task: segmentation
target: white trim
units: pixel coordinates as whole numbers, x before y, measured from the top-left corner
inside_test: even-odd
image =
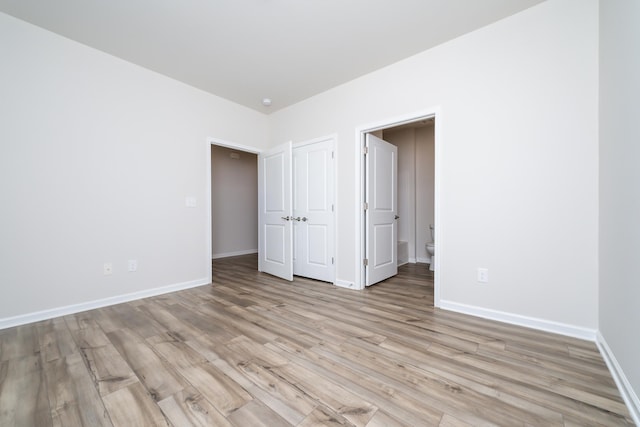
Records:
[[[85,311],[118,304],[140,299],[179,291],[210,284],[212,282],[207,278],[201,278],[192,281],[169,285],[151,289],[85,302],[26,314],[7,318],[0,319],[0,330],[3,329],[22,325]]]
[[[419,257],[418,257],[416,262],[419,263],[421,263],[430,264],[431,260],[430,257],[425,258]]]
[[[236,256],[252,254],[254,254],[258,253],[258,249],[256,248],[257,249],[253,249],[238,251],[224,253],[214,254],[212,255],[212,259],[217,259]]]
[[[417,262],[416,258],[413,258],[409,257],[407,263],[414,264],[418,263]]]
[[[223,147],[237,150],[251,153],[255,154],[259,154],[263,151],[257,148],[243,145],[232,142],[226,141],[218,138],[208,137],[207,140],[208,145],[215,145]]]
[[[617,360],[613,352],[607,343],[600,331],[597,331],[596,339],[596,343],[609,369],[627,407],[635,424],[640,426],[640,400],[627,378]]]
[[[358,288],[354,282],[337,279],[334,284],[335,284],[335,286],[341,287],[349,289],[357,290]]]
[[[435,121],[434,126],[435,163],[434,214],[434,230],[436,241],[441,241],[442,235],[441,231],[440,200],[440,193],[442,145],[442,114],[440,105],[431,108],[386,119],[377,122],[359,126],[355,130],[355,138],[356,160],[355,165],[357,190],[355,199],[356,207],[356,263],[357,267],[355,281],[357,289],[364,289],[365,269],[362,261],[366,252],[363,239],[364,217],[364,212],[362,208],[364,199],[364,156],[363,151],[365,135],[367,133],[405,124],[428,118],[434,117]],[[436,262],[434,274],[434,307],[441,307],[440,293],[441,281],[440,267],[442,258],[442,246],[440,243],[436,248]]]
[[[441,285],[443,282],[441,278],[442,269],[441,265],[443,257],[442,250],[443,246],[441,242],[443,242],[443,219],[441,215],[441,192],[442,160],[442,154],[444,145],[443,141],[443,115],[440,107],[436,107],[434,111],[435,118],[434,123],[434,198],[434,242],[439,242],[434,248],[435,264],[433,269],[434,275],[434,307],[441,307]],[[433,261],[429,258],[429,265]]]
[[[350,284],[351,288],[360,290],[364,289],[364,279],[365,269],[363,265],[364,254],[366,253],[363,238],[364,217],[363,206],[363,201],[365,197],[364,192],[364,178],[363,174],[364,168],[364,156],[361,154],[364,147],[364,133],[360,128],[355,128],[355,172],[355,187],[358,194],[354,199],[355,205],[355,242],[354,261],[356,266],[355,283]]]
[[[333,141],[334,145],[333,150],[334,148],[334,153],[336,148],[337,134],[335,133],[333,134],[332,134],[303,141],[291,144],[293,148],[295,148],[322,142],[329,141]]]
[[[474,306],[458,303],[453,301],[441,300],[441,304],[440,308],[452,311],[501,322],[530,328],[595,342],[596,340],[596,330],[562,323],[505,312]]]

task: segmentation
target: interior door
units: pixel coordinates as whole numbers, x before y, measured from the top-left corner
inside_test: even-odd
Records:
[[[333,140],[327,140],[293,148],[293,218],[293,232],[294,236],[293,267],[294,274],[319,280],[330,282],[334,281],[334,175]]]
[[[291,166],[292,144],[290,142],[264,152],[258,156],[258,181],[259,236],[258,270],[288,280],[293,281],[292,241],[292,186]]]
[[[365,195],[367,206],[365,213],[366,241],[366,253],[367,265],[365,269],[366,281],[367,286],[377,283],[397,274],[397,147],[371,134],[366,134],[366,141],[367,153],[365,157],[366,178]]]

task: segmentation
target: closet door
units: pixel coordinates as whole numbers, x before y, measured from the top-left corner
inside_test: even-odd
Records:
[[[293,234],[294,246],[293,270],[296,275],[334,283],[335,278],[334,255],[335,242],[334,195],[334,143],[333,139],[296,146],[293,151]]]
[[[292,190],[291,161],[292,145],[290,142],[261,153],[258,159],[258,179],[259,239],[258,270],[288,280],[293,280],[292,240]]]

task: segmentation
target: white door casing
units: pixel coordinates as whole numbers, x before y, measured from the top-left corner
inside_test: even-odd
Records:
[[[334,176],[333,139],[329,139],[295,147],[293,153],[293,273],[297,275],[324,281],[331,282],[335,281],[334,252],[334,231],[335,227],[334,208]]]
[[[260,153],[258,157],[258,184],[259,234],[258,238],[259,248],[258,267],[259,271],[271,274],[289,281],[293,280],[292,242],[292,185],[291,166],[292,144],[289,142]]]
[[[367,265],[365,269],[367,287],[397,274],[397,147],[371,134],[366,134],[366,141],[367,153],[365,157],[366,176],[365,197],[367,207],[365,212],[366,252]]]

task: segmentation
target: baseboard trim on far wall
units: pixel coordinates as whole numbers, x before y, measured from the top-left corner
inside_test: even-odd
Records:
[[[26,314],[7,318],[0,318],[0,330],[8,328],[45,320],[94,309],[159,295],[205,285],[211,283],[208,278],[202,278],[191,281],[175,284],[160,287],[91,301]]]
[[[635,424],[640,426],[640,399],[633,389],[617,360],[614,354],[599,330],[597,336],[596,343],[607,365],[632,417]]]
[[[212,259],[224,258],[228,257],[244,255],[253,254],[258,253],[258,249],[249,249],[251,250],[247,250],[239,251],[222,253],[214,254],[212,255]]]
[[[461,313],[511,324],[563,335],[590,341],[596,342],[596,330],[566,324],[537,318],[529,317],[511,313],[488,309],[480,307],[463,304],[451,301],[440,300],[440,308]]]

